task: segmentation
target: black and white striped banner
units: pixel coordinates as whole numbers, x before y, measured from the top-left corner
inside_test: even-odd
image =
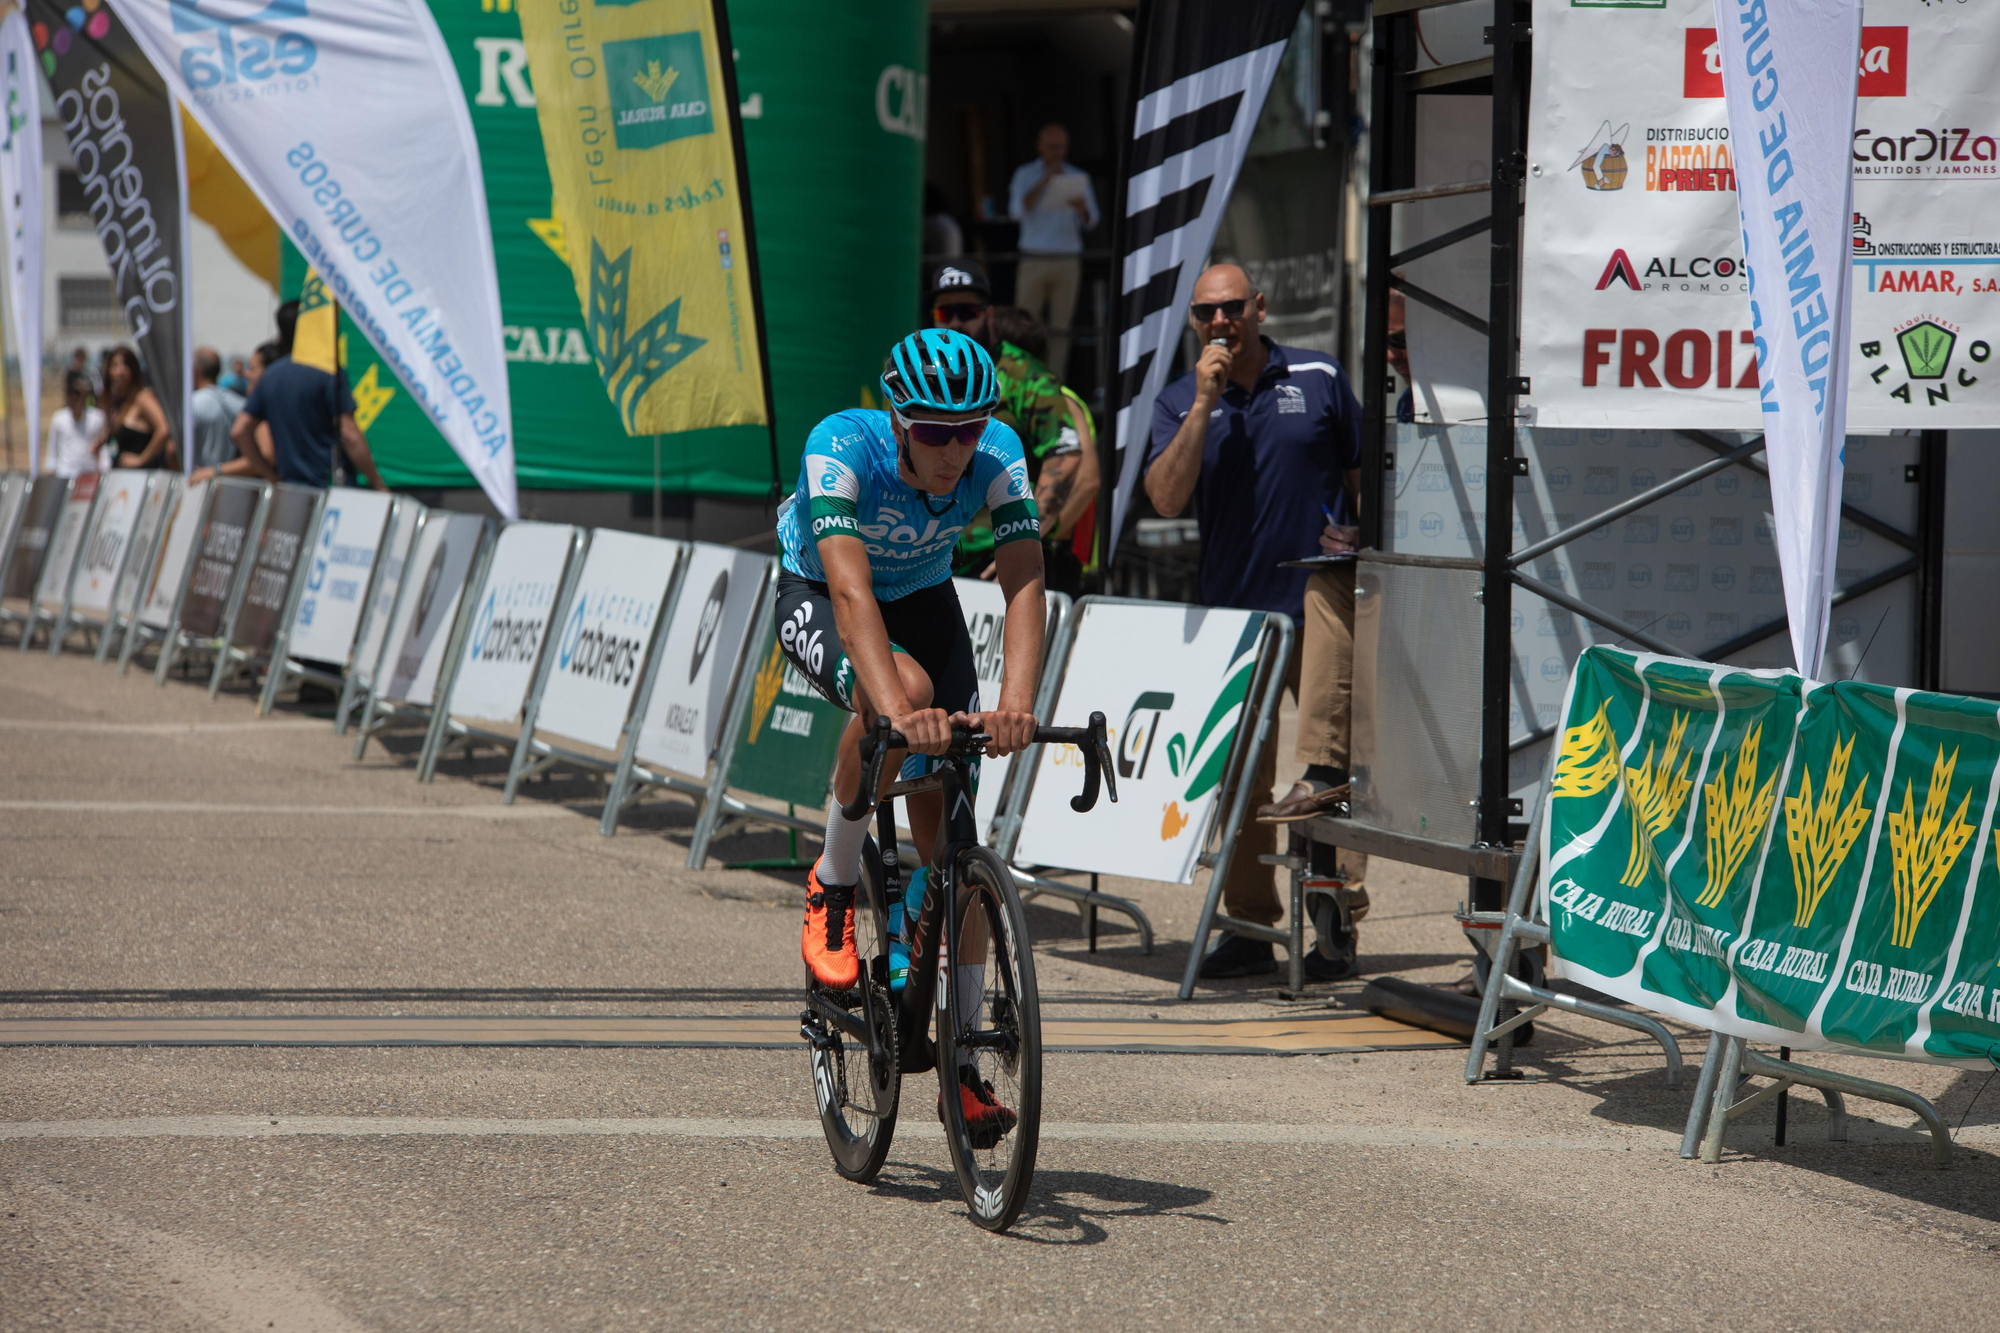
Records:
[[[1115,550],[1146,450],[1154,399],[1164,384],[1189,299],[1229,198],[1272,79],[1299,13],[1300,0],[1145,0],[1138,21],[1131,83],[1134,101],[1115,245],[1120,261],[1118,372],[1113,382],[1118,475],[1106,555]]]

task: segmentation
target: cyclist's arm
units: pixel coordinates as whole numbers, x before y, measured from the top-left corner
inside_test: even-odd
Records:
[[[986,753],[1000,758],[1029,746],[1037,723],[1031,712],[1040,672],[1046,623],[1042,548],[1038,540],[1013,540],[998,547],[995,552],[996,573],[1007,607],[1003,643],[1003,679],[998,702],[981,715],[981,728],[992,738]]]

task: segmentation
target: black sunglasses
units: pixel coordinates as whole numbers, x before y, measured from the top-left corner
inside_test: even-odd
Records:
[[[1219,311],[1222,318],[1228,320],[1236,320],[1242,317],[1249,302],[1248,298],[1238,298],[1217,303],[1197,302],[1191,303],[1189,309],[1196,322],[1207,323],[1214,321]]]

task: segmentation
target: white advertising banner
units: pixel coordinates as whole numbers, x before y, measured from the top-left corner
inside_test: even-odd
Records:
[[[497,542],[452,691],[449,711],[455,716],[503,724],[518,724],[555,607],[570,547],[579,529],[572,526],[533,522],[507,524]]]
[[[39,577],[36,595],[36,606],[51,613],[60,612],[94,506],[102,474],[86,473],[76,478],[50,539],[47,555]]]
[[[203,514],[212,482],[202,481],[185,485],[166,519],[168,531],[144,595],[140,619],[142,624],[165,630],[171,623],[175,604],[187,575],[189,565],[202,525]]]
[[[641,762],[700,779],[706,777],[709,760],[719,742],[730,684],[737,663],[744,653],[751,619],[771,558],[727,547],[698,542],[692,546],[682,592],[662,641],[654,685],[638,740],[637,757]]]
[[[980,707],[985,708],[997,705],[1004,673],[1004,633],[1007,607],[1005,596],[996,581],[960,578],[953,581],[973,648]],[[1015,757],[981,760],[975,807],[976,824],[983,839],[989,834]]]
[[[1539,426],[1765,430],[1737,195],[1739,147],[1726,106],[1719,12],[1752,13],[1730,0],[1667,0],[1660,7],[1554,5],[1536,13],[1524,254],[1521,369],[1532,385],[1523,403]],[[1866,0],[1857,59],[1858,97],[1849,150],[1854,197],[1844,236],[1810,235],[1816,265],[1844,245],[1852,259],[1847,424],[1851,430],[2000,426],[2000,317],[2000,84],[2000,26],[1982,6],[1903,0]],[[1812,5],[1813,51],[1836,37],[1848,3]],[[1792,151],[1794,187],[1806,185],[1795,114],[1771,154]],[[1743,169],[1771,177],[1759,143],[1744,142]],[[1807,248],[1801,241],[1781,258],[1795,264]],[[1792,276],[1782,265],[1788,318]]]
[[[387,493],[342,487],[330,489],[306,570],[305,582],[285,648],[290,657],[345,665],[358,629],[363,603],[393,501]]]
[[[412,581],[391,631],[382,665],[386,678],[379,690],[383,698],[426,706],[432,701],[457,609],[484,530],[484,520],[475,515],[433,513],[419,536],[402,576]]]
[[[1851,285],[1848,253],[1854,183],[1849,165],[1853,142],[1862,19],[1861,0],[1715,0],[1729,126],[1746,168],[1737,179],[1775,522],[1794,657],[1803,675],[1818,677],[1826,640],[1837,548],[1849,363]]]
[[[100,483],[101,497],[96,518],[83,551],[72,594],[72,611],[94,619],[107,616],[128,548],[149,495],[149,483],[156,481],[162,489],[167,483],[166,475],[132,468],[106,475]]]
[[[267,0],[112,0],[113,7],[179,99],[219,147],[471,471],[498,510],[509,519],[518,514],[501,311],[480,158],[458,74],[425,0]]]
[[[42,376],[43,188],[43,145],[40,130],[40,79],[28,24],[18,8],[0,21],[0,100],[6,123],[0,127],[0,223],[4,223],[9,264],[7,302],[12,315],[11,342],[19,362],[31,475],[39,473],[41,417],[39,405]]]
[[[1050,725],[1085,726],[1091,711],[1103,712],[1109,723],[1119,794],[1118,804],[1102,800],[1088,814],[1075,813],[1068,802],[1081,791],[1083,760],[1075,746],[1044,747],[1015,856],[1019,862],[1190,884],[1215,808],[1222,774],[1256,663],[1264,613],[1167,604],[1139,605],[1083,600],[1077,608],[1078,622]]]
[[[535,728],[606,750],[616,749],[632,705],[646,651],[684,543],[600,529],[595,534],[555,649],[557,654],[541,700]]]
[[[421,521],[426,513],[424,506],[411,502],[398,507],[392,505],[388,532],[381,547],[382,570],[361,629],[353,660],[353,675],[358,686],[365,688],[371,685],[391,625],[401,578]]]

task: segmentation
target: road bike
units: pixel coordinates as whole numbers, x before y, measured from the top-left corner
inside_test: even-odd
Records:
[[[983,755],[989,736],[955,727],[950,745],[931,774],[891,785],[877,798],[878,834],[864,844],[863,885],[852,910],[861,977],[851,990],[827,989],[808,976],[807,1008],[800,1014],[822,1126],[839,1175],[864,1184],[879,1172],[893,1139],[903,1076],[938,1069],[941,1111],[950,1155],[974,1224],[998,1232],[1013,1224],[1026,1200],[1038,1145],[1042,1077],[1040,1019],[1031,943],[1022,903],[1005,860],[981,845],[975,819],[971,764]],[[943,811],[920,910],[904,925],[910,965],[900,995],[890,986],[890,908],[905,892],[893,807],[894,797],[941,790]],[[1092,713],[1087,728],[1038,727],[1033,743],[1076,745],[1085,767],[1083,792],[1070,803],[1080,813],[1095,807],[1101,780],[1115,804],[1117,795],[1104,714]],[[842,809],[850,822],[865,818],[888,752],[907,747],[884,716],[860,741],[863,771],[856,798]],[[1004,1133],[969,1128],[958,1091],[958,1068],[968,1064],[1017,1119]]]

